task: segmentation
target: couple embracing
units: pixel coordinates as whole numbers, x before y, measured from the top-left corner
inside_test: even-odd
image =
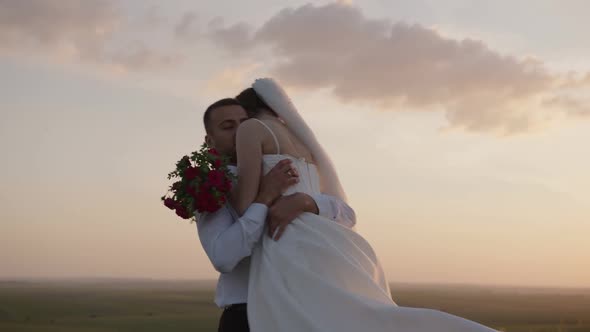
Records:
[[[356,218],[354,211],[348,204],[346,195],[330,157],[280,85],[272,79],[259,79],[236,97],[219,100],[207,108],[204,115],[207,145],[232,158],[234,165],[229,169],[237,175],[238,180],[227,204],[216,212],[199,215],[197,225],[200,240],[207,255],[220,275],[216,290],[215,303],[224,310],[219,321],[219,331],[288,332],[487,332],[495,330],[470,320],[433,309],[398,306],[392,298],[388,282],[377,255],[368,242],[355,230]]]

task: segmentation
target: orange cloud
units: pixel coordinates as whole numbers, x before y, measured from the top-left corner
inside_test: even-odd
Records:
[[[568,116],[579,118],[590,118],[590,100],[585,100],[566,95],[559,95],[543,101],[543,105],[548,107],[552,107],[564,110]]]

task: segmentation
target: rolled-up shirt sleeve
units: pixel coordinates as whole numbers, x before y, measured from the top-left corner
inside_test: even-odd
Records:
[[[356,225],[356,215],[354,210],[346,203],[340,199],[336,197],[330,195],[322,194],[318,194],[310,196],[316,203],[318,207],[319,215],[334,221],[338,223],[347,227],[352,228]]]
[[[268,207],[263,204],[253,203],[246,211],[243,216],[236,220],[236,215],[231,213],[227,205],[223,207],[215,213],[205,214],[198,216],[197,227],[200,240],[203,247],[209,259],[217,271],[224,273],[230,272],[245,257],[250,256],[255,245],[260,239],[262,235],[266,218],[268,211]]]

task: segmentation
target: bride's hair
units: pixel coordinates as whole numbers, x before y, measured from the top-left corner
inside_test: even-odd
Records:
[[[268,111],[273,115],[278,117],[277,113],[270,107],[264,101],[256,92],[253,88],[248,88],[239,93],[235,98],[247,112],[249,117],[255,117],[263,111]]]

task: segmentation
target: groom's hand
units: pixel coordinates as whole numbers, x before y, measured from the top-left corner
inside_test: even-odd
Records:
[[[291,186],[299,182],[299,175],[297,172],[296,168],[294,168],[290,159],[284,159],[279,162],[265,175],[261,178],[259,192],[255,200],[256,203],[261,203],[270,207],[276,199],[280,196]]]
[[[288,224],[292,222],[296,218],[303,212],[309,212],[317,214],[319,213],[317,205],[313,199],[309,195],[302,193],[296,193],[291,195],[281,197],[273,204],[268,213],[269,233],[268,235],[272,238],[276,231],[278,231],[274,238],[275,241],[279,240]]]

